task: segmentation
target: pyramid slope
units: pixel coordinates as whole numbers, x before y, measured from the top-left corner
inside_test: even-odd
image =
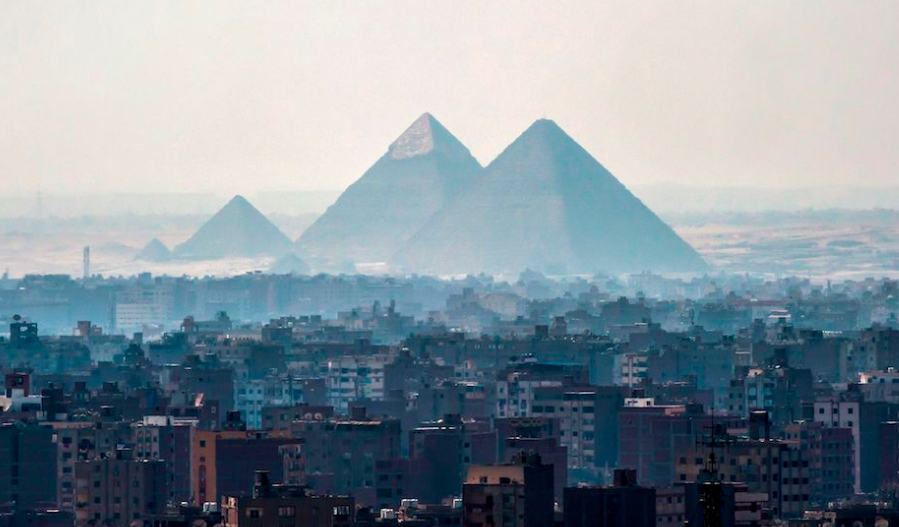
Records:
[[[393,262],[400,269],[431,274],[455,274],[485,272],[499,274],[516,274],[528,268],[563,274],[605,272],[702,272],[708,267],[694,250],[632,194],[606,169],[552,121],[541,120],[536,122],[499,155],[475,183],[420,230],[394,257]]]
[[[293,244],[277,227],[243,197],[238,195],[234,198],[198,229],[194,235],[175,249],[174,254],[177,258],[190,259],[216,259],[230,257],[280,256],[291,250]]]
[[[440,209],[448,203],[479,174],[482,168],[466,147],[432,116],[426,113],[417,119],[389,148],[383,156],[339,197],[337,201],[304,232],[297,242],[297,248],[301,254],[333,261],[351,261],[356,263],[385,262]]]
[[[135,256],[135,260],[140,260],[158,262],[165,261],[171,258],[172,255],[170,250],[158,238],[154,238],[144,246]]]

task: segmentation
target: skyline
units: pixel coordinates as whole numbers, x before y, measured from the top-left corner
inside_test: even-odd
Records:
[[[353,182],[420,113],[430,111],[486,165],[534,120],[545,116],[554,119],[630,187],[675,183],[703,187],[884,186],[895,180],[899,161],[899,109],[892,96],[899,84],[890,32],[899,20],[899,6],[886,2],[797,2],[787,5],[766,1],[743,6],[685,2],[642,7],[616,2],[566,2],[558,9],[531,6],[519,10],[505,2],[422,7],[405,1],[386,4],[270,4],[247,10],[234,3],[183,5],[170,2],[92,3],[62,6],[38,2],[11,2],[0,5],[0,63],[10,80],[0,85],[0,109],[9,124],[0,132],[0,182],[10,187],[70,194],[215,191],[224,195],[282,190],[341,190]]]

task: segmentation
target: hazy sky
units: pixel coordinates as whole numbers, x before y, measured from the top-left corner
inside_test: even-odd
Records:
[[[700,185],[799,186],[817,184],[899,184],[899,4],[896,0],[644,1],[336,1],[68,1],[6,0],[0,3],[0,180],[5,192],[102,192],[163,191],[232,193],[265,190],[340,189],[353,182],[422,111],[430,111],[486,165],[535,118],[552,117],[627,185],[672,181]]]

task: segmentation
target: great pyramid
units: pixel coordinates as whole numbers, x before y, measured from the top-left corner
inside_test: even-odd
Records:
[[[258,210],[240,195],[236,196],[199,228],[193,236],[175,248],[173,254],[176,258],[201,260],[234,257],[280,256],[292,250],[292,241],[286,236]]]
[[[362,263],[385,262],[440,209],[448,203],[479,174],[482,168],[466,147],[462,144],[430,114],[424,113],[392,144],[384,155],[339,197],[337,201],[303,233],[297,242],[299,253],[317,260]]]
[[[171,258],[171,252],[158,238],[154,238],[144,246],[135,256],[135,260],[140,260],[156,262],[160,262],[165,261]]]
[[[605,168],[551,120],[538,120],[497,157],[476,181],[428,222],[393,258],[392,265],[401,270],[440,275],[471,273],[517,274],[528,268],[559,274],[606,272],[702,272],[708,267],[699,254],[633,195]]]

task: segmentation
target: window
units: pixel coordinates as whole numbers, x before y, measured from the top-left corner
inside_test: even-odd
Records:
[[[262,509],[258,508],[249,508],[247,511],[247,517],[253,519],[257,519],[262,517]]]
[[[279,518],[292,518],[296,516],[296,512],[295,507],[291,506],[283,506],[279,508]]]

